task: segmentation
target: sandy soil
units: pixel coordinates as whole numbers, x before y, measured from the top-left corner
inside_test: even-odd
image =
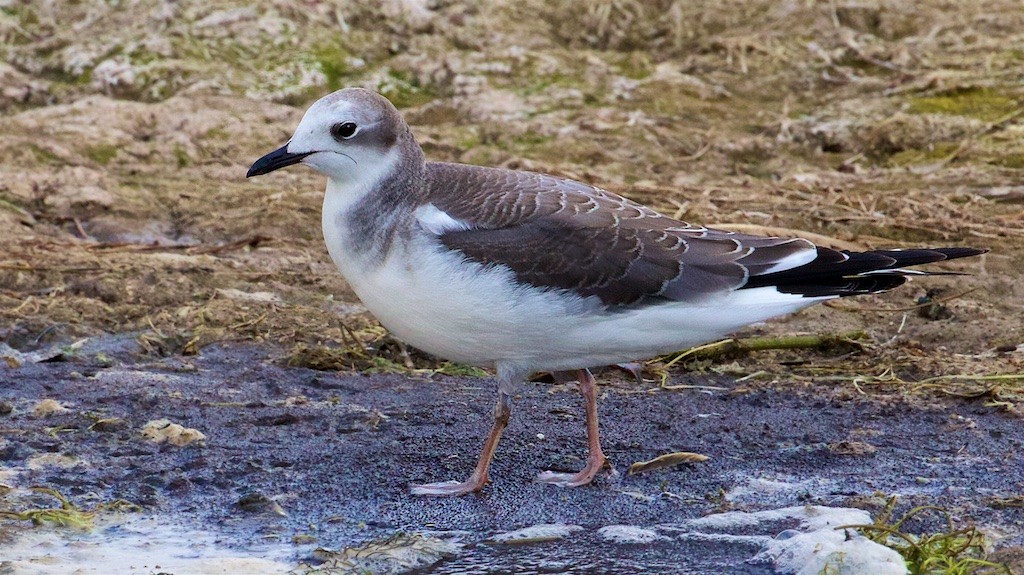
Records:
[[[546,434],[540,453],[574,453],[579,443],[554,414],[542,387],[531,386],[539,412],[506,446],[490,498],[438,505],[403,496],[404,483],[429,479],[452,435],[477,428],[490,400],[484,375],[401,348],[366,314],[330,263],[319,235],[322,176],[296,168],[250,183],[243,176],[251,161],[285,141],[307,104],[333,88],[358,84],[382,91],[402,108],[431,159],[531,169],[582,179],[652,205],[688,221],[779,233],[816,234],[841,247],[972,245],[992,248],[986,257],[942,267],[972,275],[923,279],[892,293],[819,308],[745,331],[742,336],[865,333],[859,345],[782,351],[647,365],[647,378],[737,390],[709,394],[660,392],[655,403],[620,375],[609,374],[602,409],[629,430],[615,446],[620,463],[682,448],[716,455],[711,464],[669,473],[681,494],[725,489],[725,477],[774,477],[797,483],[873,470],[874,484],[855,483],[824,499],[891,493],[953,505],[959,520],[999,526],[990,539],[1018,546],[1020,510],[990,511],[986,497],[1019,495],[1019,469],[1003,455],[1017,449],[1024,355],[1024,290],[1019,259],[1024,243],[1023,13],[1015,2],[730,2],[630,1],[463,3],[445,1],[204,3],[188,0],[174,3],[7,2],[0,9],[0,341],[23,354],[64,347],[63,364],[5,351],[0,370],[0,399],[23,408],[50,394],[73,406],[69,419],[94,409],[136,418],[104,446],[81,430],[46,445],[22,441],[52,424],[12,415],[5,465],[19,466],[38,449],[89,453],[91,466],[114,469],[116,450],[135,450],[143,412],[169,410],[223,443],[223,427],[243,436],[274,432],[243,447],[300,472],[286,488],[269,472],[251,480],[270,495],[298,492],[290,526],[344,512],[304,490],[314,487],[365,494],[358,505],[387,504],[394,514],[375,535],[397,526],[434,522],[447,513],[481,531],[522,526],[516,515],[474,516],[474,504],[514,510],[532,497],[590,508],[610,487],[554,495],[524,481],[559,458],[524,454],[533,434]],[[338,430],[348,413],[336,406],[283,427],[257,425],[267,406],[207,417],[195,385],[257,385],[238,399],[276,405],[291,395],[316,396],[314,380],[337,382],[340,406],[364,400],[390,416],[378,449],[368,444],[351,472],[313,429]],[[177,451],[143,452],[144,465],[166,470],[148,484],[141,474],[104,478],[99,492],[163,510],[185,510],[214,522],[233,497],[231,482],[202,489],[173,487]],[[777,438],[757,448],[762,430],[690,417],[684,433],[671,408],[802,430],[808,450],[780,457]],[[1003,470],[962,479],[977,491],[909,490],[914,477],[952,487],[963,472],[949,446],[966,443],[967,432],[976,456]],[[893,439],[870,457],[827,456],[825,445],[844,438],[876,420]],[[620,509],[584,522],[592,526],[638,513],[636,522],[668,521],[666,514]],[[58,472],[23,478],[81,495],[96,486],[75,487]],[[928,468],[911,446],[934,441],[940,468]],[[168,364],[205,366],[182,381],[162,378]],[[355,533],[337,525],[316,538],[343,547]],[[707,503],[678,504],[670,511],[692,517],[710,511]],[[450,471],[461,470],[476,444],[462,444]],[[200,476],[220,456],[196,454]],[[791,494],[758,505],[792,504],[800,499]],[[239,364],[252,365],[258,375],[232,375]],[[693,424],[703,427],[701,443],[689,444]],[[926,293],[941,304],[915,309]],[[555,393],[574,415],[574,397]],[[467,404],[444,407],[448,392]],[[153,376],[104,379],[125,371]],[[953,414],[975,423],[965,432]],[[428,372],[442,382],[419,385]],[[728,409],[699,405],[727,400]]]

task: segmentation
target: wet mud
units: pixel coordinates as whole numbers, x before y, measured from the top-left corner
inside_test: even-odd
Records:
[[[0,369],[0,397],[13,411],[0,417],[0,457],[11,486],[48,485],[78,503],[124,499],[141,506],[144,515],[219,533],[219,546],[241,548],[257,542],[292,546],[286,561],[315,563],[314,547],[343,548],[401,533],[439,533],[458,537],[462,550],[416,573],[632,573],[700,573],[771,573],[772,566],[750,562],[760,547],[742,528],[718,539],[663,537],[645,544],[616,544],[600,537],[599,528],[620,524],[662,529],[717,512],[808,505],[878,508],[878,494],[898,494],[903,507],[923,503],[949,508],[958,521],[979,523],[1021,540],[1022,510],[988,506],[992,498],[1017,494],[1024,471],[1018,419],[979,402],[915,403],[875,396],[854,397],[820,386],[803,389],[743,387],[726,377],[678,376],[671,383],[695,385],[695,390],[666,391],[606,374],[599,401],[604,448],[616,468],[586,488],[564,489],[531,481],[541,469],[574,470],[585,457],[581,402],[572,385],[524,383],[493,466],[491,484],[480,494],[458,498],[426,498],[409,495],[408,484],[461,478],[470,471],[489,423],[494,393],[491,379],[384,374],[357,375],[278,366],[280,351],[268,346],[210,345],[199,356],[156,359],[138,353],[130,336],[87,343],[70,359]],[[498,545],[488,541],[494,534],[539,524],[563,524],[583,527],[564,540],[526,545]],[[146,440],[140,432],[147,422],[163,419],[200,431],[206,440],[180,446]],[[709,461],[627,476],[628,465],[679,450],[709,455]],[[32,412],[42,399],[54,399],[69,411],[38,415]],[[8,543],[19,536],[9,526],[4,534]]]

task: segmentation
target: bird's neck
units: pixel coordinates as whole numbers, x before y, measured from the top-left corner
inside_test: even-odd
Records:
[[[407,141],[397,143],[373,169],[362,169],[358,177],[344,181],[329,180],[323,207],[323,229],[329,250],[336,263],[341,251],[345,251],[345,257],[355,257],[367,263],[383,262],[403,232],[402,222],[410,217],[426,192],[424,154],[411,136]]]

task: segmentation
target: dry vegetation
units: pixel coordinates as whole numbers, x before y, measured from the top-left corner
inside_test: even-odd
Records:
[[[335,2],[41,2],[14,0],[0,4],[0,324],[1,340],[22,351],[107,333],[135,333],[144,349],[153,354],[195,353],[216,341],[269,341],[294,350],[293,363],[365,369],[436,366],[388,341],[354,299],[328,260],[318,232],[322,176],[295,169],[253,182],[243,179],[248,163],[285,140],[307,104],[330,89],[353,84],[379,89],[405,110],[430,158],[547,171],[595,183],[695,222],[818,234],[842,246],[965,244],[991,247],[991,255],[951,267],[974,275],[920,281],[895,293],[813,310],[748,332],[766,334],[868,332],[857,350],[763,352],[727,365],[701,360],[676,364],[756,376],[745,380],[843,385],[852,391],[930,389],[985,398],[1012,410],[1020,399],[1024,303],[1019,259],[1024,242],[1024,50],[1024,14],[1016,2],[762,1],[529,0],[521,3],[406,0]],[[923,314],[911,307],[933,287],[946,297],[973,290]]]

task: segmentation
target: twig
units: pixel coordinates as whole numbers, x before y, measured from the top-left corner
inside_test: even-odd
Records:
[[[704,155],[710,150],[712,146],[712,142],[709,140],[696,151],[692,154],[688,156],[684,156],[675,160],[678,162],[689,162],[694,161],[700,158]]]
[[[727,391],[729,388],[718,386],[694,385],[681,384],[679,385],[667,385],[663,383],[656,389],[649,390],[650,392],[661,391],[691,390],[706,391]]]
[[[99,271],[103,270],[101,266],[79,267],[41,266],[33,266],[26,264],[0,264],[0,270],[5,270],[31,272],[39,272],[50,271],[62,273],[81,273]]]
[[[823,303],[828,307],[842,311],[853,312],[907,312],[929,307],[936,304],[942,304],[960,298],[980,289],[979,287],[975,287],[955,295],[937,299],[932,299],[925,303],[903,308],[861,307],[847,306],[834,301],[828,301]]]
[[[91,250],[141,252],[177,251],[181,250],[191,254],[206,254],[230,251],[244,247],[254,247],[273,238],[258,235],[222,245],[200,244],[139,244],[123,242],[101,243],[85,246]]]
[[[895,375],[891,368],[887,368],[884,372],[877,376],[867,375],[858,375],[854,376],[844,375],[828,375],[814,376],[813,380],[825,382],[838,382],[851,381],[856,384],[879,385],[883,384],[914,385],[916,389],[933,386],[943,382],[961,380],[981,382],[988,381],[1011,381],[1024,380],[1024,373],[987,375],[955,374],[936,376],[916,381],[906,381]]]
[[[841,334],[819,335],[801,335],[776,337],[772,336],[743,339],[727,339],[691,348],[678,353],[663,366],[666,370],[684,359],[716,359],[724,356],[776,349],[794,349],[827,348],[833,347],[839,344],[847,344],[862,345],[854,340],[865,339],[868,335],[862,330]]]

